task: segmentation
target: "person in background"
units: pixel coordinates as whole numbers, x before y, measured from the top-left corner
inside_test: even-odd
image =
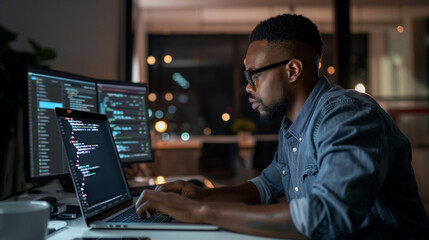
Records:
[[[385,111],[368,95],[331,85],[325,77],[319,77],[319,64],[322,54],[322,41],[316,25],[303,15],[283,14],[263,21],[257,25],[251,34],[245,62],[246,67],[245,76],[248,82],[246,88],[252,108],[259,112],[261,119],[268,120],[284,115],[279,132],[278,150],[271,164],[257,177],[237,186],[208,189],[198,187],[188,182],[178,181],[159,186],[155,191],[145,190],[140,196],[136,204],[137,213],[142,217],[155,209],[183,222],[213,224],[229,230],[247,234],[282,238],[345,239],[427,239],[429,222],[419,195],[411,163],[411,149],[409,140],[405,137]],[[283,196],[288,201],[279,201]]]

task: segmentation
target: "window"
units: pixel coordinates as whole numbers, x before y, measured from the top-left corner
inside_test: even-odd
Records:
[[[274,123],[269,124],[260,122],[258,113],[251,108],[248,99],[249,95],[245,91],[246,81],[243,74],[244,68],[244,60],[248,45],[248,35],[149,35],[149,53],[148,62],[149,66],[150,116],[151,126],[161,120],[167,122],[167,130],[163,136],[164,141],[175,136],[180,137],[182,133],[197,135],[209,134],[216,135],[231,134],[230,126],[236,118],[247,118],[253,121],[257,128],[256,133],[265,134],[277,134],[281,119],[277,119]],[[351,66],[351,80],[356,83],[361,82],[366,84],[367,72],[366,35],[352,35]],[[320,74],[335,82],[335,72],[329,72],[328,67],[334,66],[333,41],[333,35],[321,35],[324,42],[324,53]]]

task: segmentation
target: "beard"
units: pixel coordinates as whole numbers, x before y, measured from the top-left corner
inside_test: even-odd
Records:
[[[275,103],[270,106],[266,105],[265,104],[261,98],[257,98],[252,95],[250,97],[258,102],[262,108],[262,110],[255,110],[259,112],[260,120],[264,122],[269,122],[267,123],[273,122],[279,118],[281,118],[291,111],[292,107],[295,102],[296,97],[296,93],[291,89],[290,89],[285,85],[283,85],[282,88],[283,92],[279,100]]]
[[[252,98],[254,99],[258,102],[259,102],[262,108],[261,112],[260,110],[255,110],[258,111],[260,116],[260,120],[264,122],[271,122],[280,117],[282,117],[285,115],[287,106],[287,102],[285,97],[282,97],[278,102],[271,106],[269,106],[265,105],[261,98]]]

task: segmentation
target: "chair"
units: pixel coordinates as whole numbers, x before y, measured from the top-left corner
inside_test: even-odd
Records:
[[[238,143],[204,143],[202,147],[202,151],[201,156],[199,162],[200,166],[200,170],[202,174],[210,177],[226,177],[226,178],[234,176],[241,167],[242,162],[239,156],[238,151]]]
[[[259,170],[261,170],[265,168],[270,164],[273,159],[278,147],[278,141],[257,141],[255,146],[255,150],[253,158],[253,167]]]

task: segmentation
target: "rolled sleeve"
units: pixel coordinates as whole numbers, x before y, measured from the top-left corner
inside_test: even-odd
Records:
[[[280,173],[278,159],[277,160],[277,153],[274,158],[274,159],[268,167],[262,171],[261,175],[250,180],[249,181],[253,183],[257,188],[259,192],[261,204],[267,204],[274,203],[278,202],[280,196],[284,195],[284,188],[282,184],[281,174]]]
[[[259,192],[260,196],[260,200],[261,204],[269,204],[270,202],[271,197],[270,196],[271,194],[269,189],[260,176],[259,176],[249,180],[249,181],[253,183],[257,188]]]
[[[307,237],[309,237],[308,224],[309,199],[305,198],[298,198],[300,199],[295,199],[290,202],[290,209],[292,220],[294,224],[298,231]]]

